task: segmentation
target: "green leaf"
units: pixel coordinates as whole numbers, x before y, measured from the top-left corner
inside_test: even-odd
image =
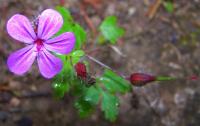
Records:
[[[87,88],[85,85],[87,84],[83,83],[85,82],[79,79],[74,79],[73,82],[72,94],[75,96],[84,96],[86,94]]]
[[[53,96],[58,99],[62,98],[63,96],[64,98],[64,94],[69,91],[70,87],[70,82],[72,81],[70,81],[72,78],[72,73],[71,75],[69,71],[69,73],[63,69],[58,75],[57,74],[55,78],[54,76],[53,85],[52,83],[53,92]]]
[[[119,92],[121,93],[125,93],[130,91],[132,87],[131,86],[128,81],[127,81],[123,78],[116,74],[110,70],[105,70],[104,75],[99,79],[104,85],[107,90],[113,93]]]
[[[53,83],[52,87],[53,85],[53,90],[54,92],[53,93],[55,98],[59,99],[64,97],[65,92],[69,90],[69,85],[66,83]]]
[[[172,13],[174,12],[174,5],[172,1],[164,1],[163,4],[167,12]]]
[[[94,108],[94,107],[90,102],[86,101],[85,100],[83,97],[78,98],[75,102],[75,104],[74,104],[76,109],[78,109],[80,117],[83,117],[81,118],[86,117],[87,117],[93,112]]]
[[[99,101],[99,97],[100,93],[98,89],[96,87],[92,86],[87,90],[85,98],[85,100],[93,104],[98,104]]]
[[[72,32],[74,33],[76,38],[75,49],[80,49],[82,45],[83,45],[86,40],[86,33],[84,29],[78,24],[75,22],[74,21],[69,11],[63,7],[59,7],[59,6],[56,8],[58,12],[62,15],[64,22],[62,27],[58,33],[55,35],[59,35],[65,32]]]
[[[105,118],[111,121],[115,121],[117,117],[118,113],[119,99],[115,96],[106,92],[103,92],[102,96],[103,95],[101,107],[102,111],[104,111]]]
[[[121,28],[118,26],[117,25],[117,18],[114,16],[110,16],[105,19],[104,20],[100,26],[100,31],[102,32],[103,36],[113,44],[115,44],[118,38],[119,38],[124,35],[124,31],[125,32],[123,28]]]
[[[53,82],[52,89],[53,87],[53,94],[55,98],[62,98],[67,91],[69,91],[72,81],[74,78],[74,73],[73,68],[70,62],[70,57],[65,55],[55,54],[55,55],[63,61],[63,67],[60,73],[55,76]]]

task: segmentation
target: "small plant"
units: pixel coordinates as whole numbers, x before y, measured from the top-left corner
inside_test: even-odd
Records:
[[[7,30],[10,36],[17,40],[27,44],[27,47],[13,53],[8,58],[7,63],[10,71],[18,75],[24,75],[29,69],[36,58],[41,75],[48,79],[53,78],[52,89],[55,98],[60,99],[68,92],[75,96],[74,106],[78,110],[80,117],[86,117],[90,115],[99,104],[105,116],[105,118],[111,121],[115,121],[117,118],[119,106],[119,99],[117,94],[124,94],[132,91],[132,86],[143,86],[154,81],[160,81],[173,80],[176,78],[168,77],[155,76],[143,73],[134,73],[129,76],[131,77],[125,77],[120,75],[109,67],[92,57],[88,55],[83,47],[86,43],[87,37],[85,30],[77,23],[73,19],[69,11],[62,7],[56,7],[56,10],[48,9],[42,12],[34,22],[33,28],[29,21],[25,16],[17,14],[10,18],[7,23]],[[97,39],[100,47],[102,43],[109,45],[110,44],[116,44],[117,40],[125,34],[125,30],[117,24],[117,18],[114,16],[110,16],[105,18],[99,27],[99,34]],[[103,73],[101,76],[91,75],[89,69],[89,63],[86,59],[94,61],[105,68]]]

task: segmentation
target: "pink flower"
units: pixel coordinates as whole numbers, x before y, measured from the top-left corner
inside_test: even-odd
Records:
[[[38,18],[38,23],[35,30],[33,28],[29,20],[25,16],[18,14],[16,14],[9,19],[7,23],[7,31],[9,35],[13,38],[26,44],[27,44],[27,46],[13,53],[8,57],[7,64],[10,71],[18,75],[22,75],[26,73],[32,65],[35,59],[37,59],[37,63],[41,74],[46,78],[51,78],[53,77],[61,71],[62,67],[62,61],[58,58],[54,56],[51,52],[54,52],[62,54],[67,54],[71,52],[73,50],[75,42],[75,38],[74,34],[70,32],[66,32],[54,38],[50,38],[56,33],[57,33],[62,26],[63,22],[63,19],[61,15],[56,11],[51,9],[46,9],[48,10],[44,10]]]

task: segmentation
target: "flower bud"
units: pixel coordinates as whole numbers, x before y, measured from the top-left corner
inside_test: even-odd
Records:
[[[77,76],[83,79],[85,79],[87,76],[87,72],[86,67],[84,63],[79,62],[75,65],[75,69]]]
[[[135,73],[131,74],[131,75],[129,79],[129,81],[130,81],[132,85],[137,86],[141,86],[145,85],[150,82],[152,82],[156,80],[156,77],[148,74],[142,73]]]

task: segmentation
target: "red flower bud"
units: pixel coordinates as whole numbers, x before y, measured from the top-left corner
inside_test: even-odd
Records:
[[[79,62],[75,65],[75,69],[77,76],[83,79],[85,79],[87,76],[87,72],[86,67],[84,63]]]
[[[142,86],[147,84],[148,83],[156,80],[156,77],[148,74],[142,73],[133,73],[133,75],[132,73],[129,79],[129,81],[133,84],[131,85],[138,86]]]

